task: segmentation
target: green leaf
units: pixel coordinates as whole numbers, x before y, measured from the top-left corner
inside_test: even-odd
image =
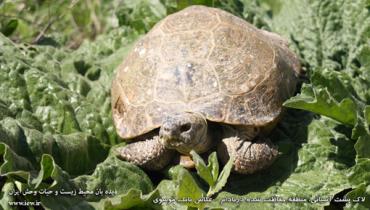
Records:
[[[209,186],[213,186],[215,184],[214,177],[211,172],[211,171],[206,165],[203,159],[193,150],[190,153],[194,162],[195,162],[195,166],[197,171],[197,173],[203,180],[207,182]]]
[[[176,185],[176,198],[179,199],[189,198],[193,201],[189,203],[186,203],[186,205],[194,207],[200,207],[204,205],[204,203],[196,203],[197,200],[201,198],[205,195],[205,192],[200,188],[195,180],[191,174],[187,170],[180,166],[176,166],[176,167],[171,168],[171,173]]]
[[[317,88],[326,88],[331,95],[336,101],[340,101],[344,99],[349,98],[361,106],[363,105],[355,90],[353,84],[352,85],[353,80],[348,74],[344,72],[336,71],[325,69],[316,69],[312,71],[311,70],[310,79],[313,85]]]
[[[213,181],[216,182],[219,174],[219,165],[217,157],[217,153],[216,152],[212,152],[209,156],[208,159],[208,163],[207,167],[209,171],[210,170],[212,175]]]
[[[356,165],[352,167],[350,172],[348,174],[348,178],[350,182],[354,185],[359,185],[363,184],[370,185],[370,159],[368,158],[361,158],[356,161],[357,163]]]
[[[12,150],[9,147],[9,146],[3,143],[0,143],[0,155],[2,155],[3,160],[1,163],[0,170],[0,174],[3,176],[16,176],[26,181],[30,180],[30,175],[28,171],[34,170],[34,166],[25,158],[18,155]]]
[[[55,161],[65,170],[71,174],[76,175],[91,171],[95,168],[96,164],[105,159],[107,155],[107,150],[95,137],[80,132],[67,135],[43,135],[43,133],[35,129],[20,125],[18,121],[8,118],[4,120],[4,126],[6,126],[3,131],[5,135],[2,136],[5,141],[16,153],[25,157],[34,164],[36,161],[40,161],[43,154],[49,154],[53,156]],[[2,131],[0,126],[0,136]],[[79,160],[77,164],[75,159]],[[13,133],[12,136],[8,134]]]
[[[70,182],[70,178],[68,174],[59,167],[54,161],[53,157],[49,155],[45,154],[42,156],[41,163],[40,161],[41,168],[39,172],[37,177],[31,181],[31,185],[32,184],[34,188],[39,188],[43,181],[50,179],[54,180],[49,187],[52,188],[57,189],[62,187],[67,190],[68,189],[72,189],[76,187]]]
[[[48,155],[44,155],[40,163],[40,169],[38,172],[31,166],[27,160],[18,156],[8,147],[4,144],[0,144],[0,153],[3,157],[4,162],[1,165],[0,170],[2,177],[8,180],[13,180],[17,191],[21,191],[37,189],[47,189],[55,191],[62,189],[66,191],[76,189],[74,183],[70,181],[69,175],[58,166],[55,163],[52,157]],[[46,209],[57,209],[70,208],[74,206],[78,209],[86,209],[87,202],[84,201],[80,198],[61,196],[55,196],[57,197],[43,195],[39,195],[38,199]],[[26,201],[34,201],[35,197],[25,197]]]
[[[127,0],[129,1],[122,2],[120,6],[116,11],[116,15],[120,26],[127,25],[139,31],[148,31],[152,26],[166,15],[166,9],[160,0],[150,0],[152,1],[144,0]]]
[[[132,208],[139,209],[139,208],[146,209],[151,209],[153,205],[153,200],[155,200],[155,198],[159,197],[159,193],[157,189],[148,194],[144,195],[143,194],[140,190],[134,189],[130,189],[126,194],[118,195],[114,197],[101,200],[99,203],[90,203],[95,206],[96,209],[134,209]]]
[[[48,210],[62,210],[66,209],[85,210],[94,210],[95,208],[87,202],[81,198],[79,197],[58,196],[42,196],[41,198],[41,202],[43,207]]]
[[[76,185],[83,189],[91,191],[95,191],[99,189],[104,190],[102,191],[108,190],[115,191],[118,195],[126,193],[131,189],[137,189],[144,193],[148,193],[153,190],[152,184],[149,178],[141,169],[136,166],[121,160],[116,157],[112,152],[105,161],[97,165],[95,171],[90,175],[83,175],[75,178],[74,181]],[[102,198],[93,195],[85,197],[90,201],[97,201]]]
[[[301,91],[301,94],[291,98],[284,102],[284,106],[292,108],[301,109],[317,113],[326,116],[330,117],[341,122],[345,124],[352,125],[356,124],[357,116],[356,109],[356,105],[350,98],[346,98],[339,102],[334,99],[328,91],[327,88],[322,88],[318,89],[308,84],[303,84]]]
[[[171,180],[166,180],[166,179],[161,181],[158,185],[156,189],[159,192],[159,196],[154,198],[153,203],[153,207],[156,209],[170,210],[175,209],[184,210],[188,210],[189,207],[185,203],[175,202],[160,203],[160,198],[175,199],[177,194],[178,187],[175,181]],[[174,177],[173,171],[179,169],[173,168],[171,168],[170,171]]]
[[[29,140],[26,136],[26,134],[17,120],[15,120],[12,118],[6,118],[0,121],[0,141],[8,145],[16,154],[25,158],[31,163],[35,164],[35,159],[33,155],[32,151],[29,146]]]
[[[368,132],[370,133],[370,105],[369,105],[367,106],[366,106],[364,110],[364,114],[365,124],[367,127]]]
[[[357,158],[370,158],[370,136],[368,133],[367,135],[363,135],[359,137],[355,145],[356,152],[357,154]]]
[[[1,209],[7,210],[11,210],[12,208],[9,204],[9,202],[11,202],[15,201],[15,198],[9,194],[11,193],[9,192],[15,191],[15,188],[14,183],[10,182],[6,182],[2,187],[0,197],[0,205]]]
[[[357,139],[355,146],[354,145],[357,155],[356,159],[363,158],[370,158],[370,149],[369,151],[370,145],[370,131],[369,122],[370,106],[366,106],[363,113],[364,117],[359,119],[353,130],[352,134],[352,138]]]
[[[7,105],[4,101],[0,99],[0,120],[1,120],[7,117],[11,117],[12,115],[11,111],[9,110]]]
[[[13,33],[17,28],[18,24],[18,20],[16,19],[12,19],[8,21],[1,29],[1,34],[2,32],[5,36],[9,36],[13,34]]]
[[[347,194],[346,196],[352,200],[356,199],[360,199],[361,202],[356,203],[354,202],[350,202],[346,204],[345,209],[369,209],[370,207],[370,188],[368,184],[362,184],[355,189],[348,193]],[[362,202],[362,197],[364,200],[364,202]]]
[[[179,173],[177,176],[178,188],[177,197],[180,198],[185,198],[190,196],[194,201],[202,197],[204,194],[203,190],[201,190],[189,172],[185,169],[180,169]]]
[[[220,174],[215,185],[210,187],[209,192],[208,190],[207,196],[209,197],[219,192],[225,185],[230,175],[231,171],[233,167],[234,159],[234,157],[230,157],[229,161],[226,164]]]
[[[91,13],[95,11],[91,11],[88,7],[88,4],[92,4],[90,3],[87,4],[85,3],[78,2],[77,5],[74,6],[71,11],[71,14],[74,20],[78,27],[83,28],[87,27],[90,23],[91,25]]]

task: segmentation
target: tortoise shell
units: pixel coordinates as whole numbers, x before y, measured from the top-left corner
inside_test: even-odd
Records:
[[[258,29],[242,19],[219,9],[202,6],[192,6],[168,16],[159,22],[143,37],[138,41],[118,69],[111,88],[112,100],[113,119],[119,135],[125,139],[134,138],[161,126],[164,117],[176,113],[189,111],[202,113],[210,121],[241,125],[266,126],[275,121],[282,112],[282,103],[294,93],[297,79],[296,75],[300,68],[298,60],[278,35]]]

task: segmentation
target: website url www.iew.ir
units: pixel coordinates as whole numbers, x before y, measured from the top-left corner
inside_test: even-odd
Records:
[[[7,203],[11,206],[39,206],[42,204],[38,201],[16,201],[12,202],[14,201],[10,201]]]

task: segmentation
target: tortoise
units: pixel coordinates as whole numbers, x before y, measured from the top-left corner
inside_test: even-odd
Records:
[[[233,171],[237,173],[248,174],[264,169],[271,165],[278,155],[278,149],[266,135],[274,127],[284,111],[282,103],[294,94],[300,70],[300,64],[298,58],[288,47],[287,41],[276,34],[259,29],[242,19],[222,10],[203,6],[190,6],[159,21],[146,35],[139,39],[117,70],[116,76],[113,80],[111,90],[113,120],[118,134],[128,144],[117,149],[119,158],[135,164],[147,170],[161,170],[180,155],[188,155],[192,149],[200,155],[215,148],[219,158],[224,164],[229,160],[230,156],[234,156]],[[187,161],[180,163],[190,167]]]

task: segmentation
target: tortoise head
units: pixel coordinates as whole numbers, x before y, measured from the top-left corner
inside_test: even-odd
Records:
[[[190,112],[184,112],[166,116],[164,120],[161,127],[159,132],[160,138],[162,142],[167,148],[174,149],[183,154],[188,154],[192,149],[199,153],[205,152],[209,147],[209,140],[207,137],[207,120],[202,114]]]

